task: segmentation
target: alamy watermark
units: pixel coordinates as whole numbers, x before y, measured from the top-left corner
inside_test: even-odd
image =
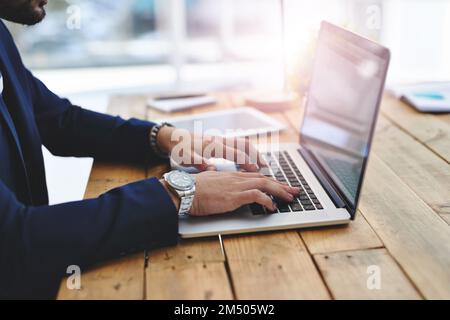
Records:
[[[369,5],[366,10],[366,28],[370,30],[380,30],[382,26],[382,10],[381,6],[377,4],[372,4],[374,5]]]
[[[367,269],[366,273],[369,275],[366,281],[366,285],[368,290],[381,290],[381,280],[382,282],[381,273],[381,268],[377,265],[371,265],[367,267]]]
[[[69,267],[68,265],[66,272],[69,276],[67,278],[66,285],[67,289],[72,290],[80,290],[81,288],[81,268],[77,265],[70,265]]]
[[[67,29],[72,30],[80,30],[82,27],[82,11],[81,7],[76,0],[65,0],[68,5],[68,6],[66,10],[66,25]]]

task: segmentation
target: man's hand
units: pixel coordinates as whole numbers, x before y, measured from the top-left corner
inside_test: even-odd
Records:
[[[258,168],[266,166],[265,162],[257,151],[248,139],[236,138],[226,138],[210,136],[197,136],[186,130],[165,126],[158,132],[157,141],[160,150],[171,155],[172,159],[180,165],[195,167],[201,171],[214,170],[214,166],[208,165],[208,159],[213,158],[222,158],[236,162],[243,169],[250,172],[256,172]]]
[[[276,210],[276,206],[273,202],[269,195],[270,195],[288,202],[292,202],[295,196],[301,191],[297,188],[293,188],[258,173],[236,172],[232,173],[226,172],[218,172],[210,171],[201,173],[195,176],[196,182],[196,191],[193,205],[190,212],[191,216],[203,216],[223,213],[232,211],[248,204],[257,203],[265,207],[269,210]]]

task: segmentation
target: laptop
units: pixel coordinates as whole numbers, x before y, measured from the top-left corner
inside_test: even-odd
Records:
[[[300,129],[300,143],[270,145],[260,148],[260,152],[269,165],[264,174],[301,189],[300,195],[291,203],[280,202],[276,199],[278,207],[277,211],[271,212],[256,204],[243,207],[231,213],[209,217],[180,217],[179,233],[183,238],[201,237],[222,234],[230,234],[320,226],[346,224],[355,218],[366,166],[372,141],[391,54],[387,48],[327,22],[322,22],[310,84],[306,100],[304,114]]]

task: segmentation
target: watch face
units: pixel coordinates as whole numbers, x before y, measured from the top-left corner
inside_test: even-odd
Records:
[[[167,178],[167,182],[173,187],[178,190],[188,190],[192,188],[194,186],[195,182],[194,178],[190,175],[184,172],[180,171],[174,171],[169,174]]]

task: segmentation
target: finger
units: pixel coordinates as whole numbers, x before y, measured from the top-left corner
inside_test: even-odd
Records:
[[[211,153],[210,151],[212,157],[223,158],[235,162],[242,167],[245,171],[250,172],[255,172],[259,169],[256,161],[252,161],[247,152],[246,141],[242,139],[230,138],[219,137],[215,137],[210,145]]]
[[[277,180],[271,176],[267,176],[259,172],[234,172],[236,173],[232,173],[238,178],[251,179],[256,178],[265,179],[269,179],[274,182],[281,186],[288,192],[294,195],[298,195],[300,193],[301,189],[298,187],[292,187],[285,183]]]
[[[289,192],[290,187],[286,186],[282,186],[275,181],[271,179],[265,178],[260,179],[249,179],[242,183],[242,187],[246,189],[257,189],[265,193],[267,193],[275,197],[283,200],[291,203],[294,199],[293,193]]]
[[[258,167],[256,163],[252,163],[251,159],[249,157],[246,153],[234,148],[225,146],[224,148],[225,152],[225,156],[227,160],[230,160],[236,162],[240,167],[246,171],[251,172],[257,172],[259,168]]]
[[[252,161],[257,163],[260,168],[264,168],[268,167],[268,164],[262,155],[256,148],[251,141],[247,139],[247,153],[250,157]]]
[[[207,170],[208,166],[207,160],[205,159],[197,153],[196,152],[192,152],[191,155],[191,163],[183,163],[180,165],[187,166],[191,166],[201,171],[203,171]]]
[[[244,172],[240,171],[238,172],[234,172],[233,174],[238,177],[241,178],[264,178],[265,176],[259,172]]]
[[[263,167],[267,167],[268,165],[264,158],[263,158],[261,154],[254,145],[249,138],[238,138],[233,142],[235,148],[246,153],[249,157],[252,163],[253,163],[257,164],[260,168]]]
[[[276,210],[276,205],[269,196],[261,191],[254,189],[238,193],[237,196],[239,204],[240,207],[244,205],[256,203],[261,205],[265,207],[270,210]]]

